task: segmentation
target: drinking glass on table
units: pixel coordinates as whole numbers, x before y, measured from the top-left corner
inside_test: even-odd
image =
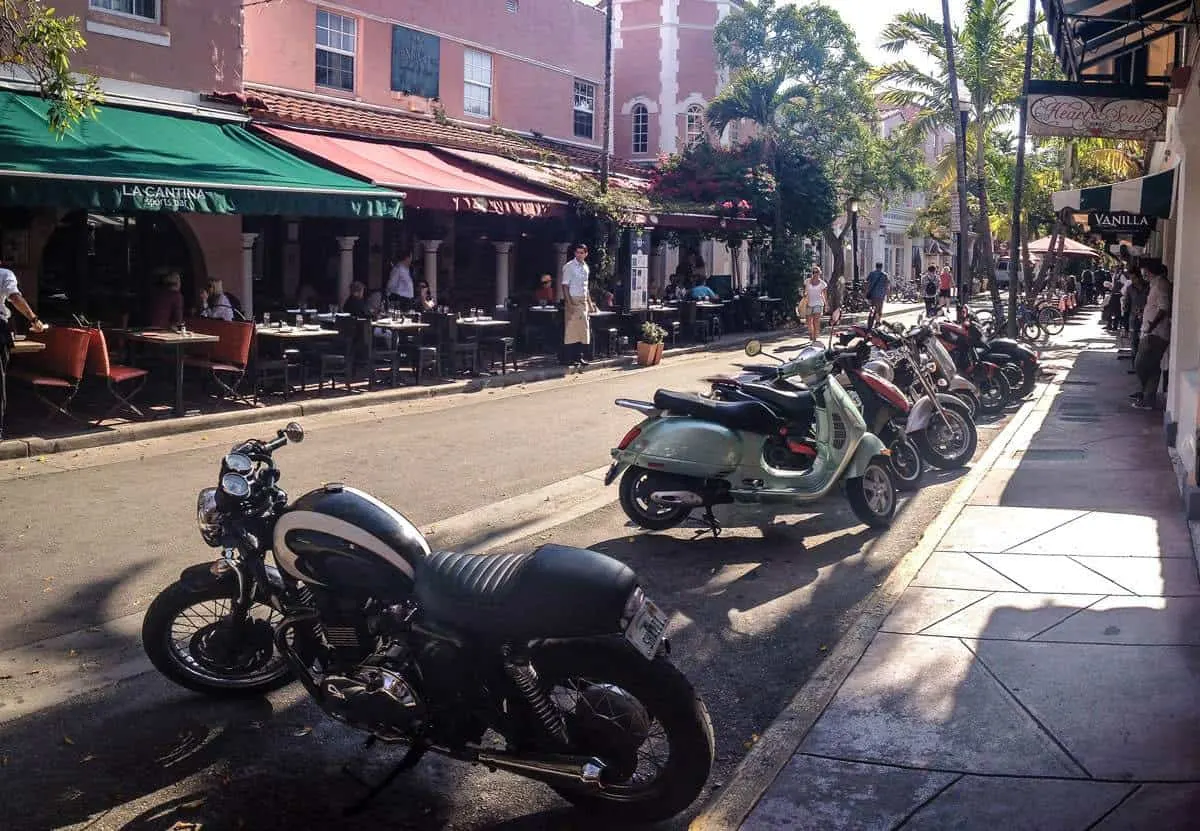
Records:
[[[263,312],[262,318],[263,326],[267,328],[270,324],[270,320],[271,316],[269,312]]]

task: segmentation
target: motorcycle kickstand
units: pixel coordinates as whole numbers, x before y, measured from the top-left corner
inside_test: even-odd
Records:
[[[401,760],[375,785],[370,785],[351,771],[348,766],[343,767],[343,772],[352,779],[368,789],[367,793],[358,800],[343,810],[343,816],[349,817],[360,813],[376,798],[385,790],[403,773],[414,768],[429,749],[429,745],[424,742],[414,742]],[[376,737],[372,736],[367,739],[363,749],[369,749],[375,742]]]
[[[704,517],[698,521],[703,523],[705,527],[696,531],[693,539],[698,539],[706,534],[711,533],[715,539],[719,539],[722,532],[722,526],[713,513],[711,505],[706,505]]]

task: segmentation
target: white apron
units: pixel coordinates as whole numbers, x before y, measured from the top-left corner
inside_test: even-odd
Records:
[[[588,304],[586,299],[567,298],[565,305],[565,319],[564,344],[580,344],[589,345],[591,341],[591,334],[588,316]]]

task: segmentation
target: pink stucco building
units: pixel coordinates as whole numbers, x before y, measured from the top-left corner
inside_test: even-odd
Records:
[[[245,11],[245,78],[252,88],[275,89],[425,115],[441,109],[447,119],[483,126],[498,126],[520,133],[599,148],[603,121],[604,13],[577,0],[454,0],[452,6],[427,0],[345,0],[335,3],[294,0],[248,6]]]

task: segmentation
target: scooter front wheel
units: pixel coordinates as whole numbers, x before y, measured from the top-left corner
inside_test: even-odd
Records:
[[[661,531],[676,527],[686,520],[692,509],[686,506],[667,506],[654,503],[650,497],[656,491],[681,489],[681,482],[662,474],[635,466],[630,468],[623,474],[619,487],[620,503],[625,513],[634,524],[646,530]]]
[[[861,477],[845,480],[846,495],[852,509],[858,519],[871,528],[882,529],[890,527],[897,505],[897,493],[890,465],[884,457],[880,456],[872,460]]]

